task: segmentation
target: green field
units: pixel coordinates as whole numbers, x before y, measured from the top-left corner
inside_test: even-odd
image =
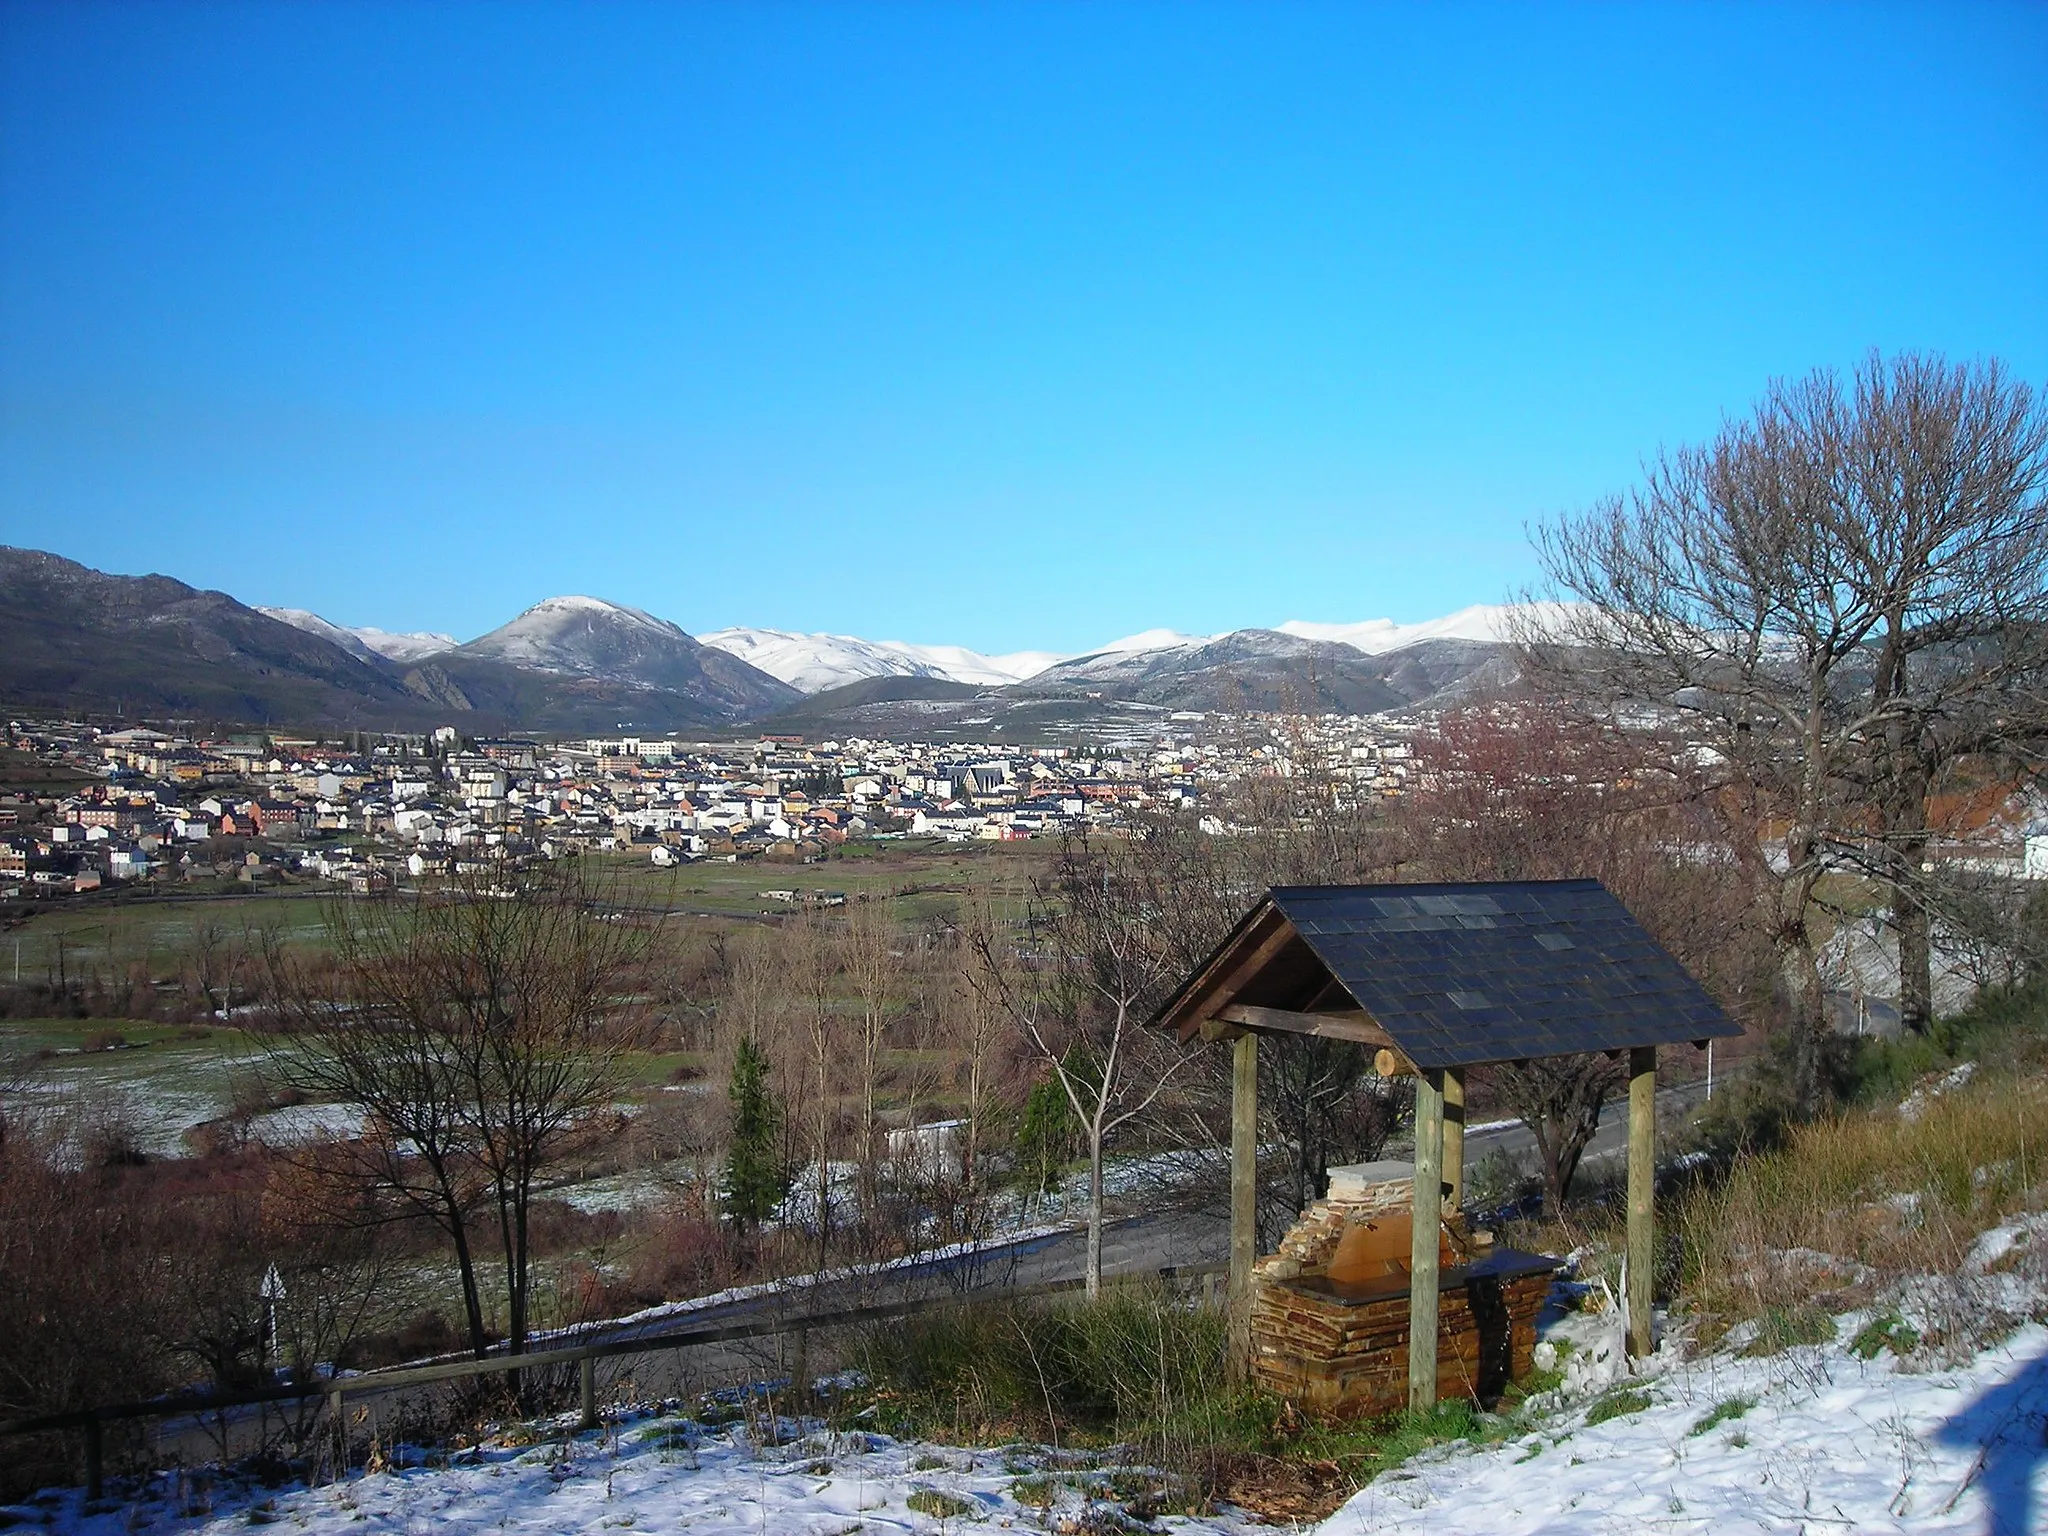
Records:
[[[0,1020],[0,1095],[23,1103],[103,1116],[117,1111],[131,1122],[144,1150],[154,1155],[175,1155],[183,1150],[184,1131],[225,1114],[235,1098],[237,1085],[261,1064],[262,1050],[239,1030],[140,1023],[131,1020]]]
[[[624,911],[670,916],[658,925],[679,963],[706,952],[720,930],[784,921],[825,893],[885,902],[907,934],[953,914],[963,899],[982,891],[1013,911],[1025,901],[1050,852],[1048,845],[894,841],[850,844],[822,863],[708,862],[659,870],[643,852],[604,858],[605,874],[615,882],[609,897]],[[18,976],[28,986],[144,972],[152,984],[134,992],[143,1008],[160,995],[197,1014],[205,1007],[189,984],[202,933],[214,933],[220,953],[212,971],[217,989],[233,975],[244,990],[253,979],[258,934],[274,931],[301,949],[322,944],[331,889],[309,885],[225,895],[115,893],[110,899],[33,907],[20,927],[0,935],[0,983]],[[175,1153],[186,1128],[222,1116],[262,1063],[262,1046],[232,1027],[99,1018],[0,1020],[0,1087],[41,1098],[126,1106],[152,1153]],[[644,1102],[718,1070],[707,1053],[679,1048],[686,1031],[670,1047],[629,1056],[625,1098]],[[941,1064],[920,1052],[885,1051],[890,1078],[935,1083]],[[797,892],[797,905],[763,895],[770,890]]]
[[[46,904],[30,909],[25,922],[0,936],[0,981],[38,982],[52,979],[61,959],[66,968],[120,966],[146,960],[154,978],[174,977],[202,927],[217,928],[225,941],[240,942],[259,931],[274,928],[292,945],[318,944],[323,936],[322,893],[301,887],[223,897],[135,896]]]
[[[621,901],[632,906],[738,918],[786,915],[792,908],[761,894],[770,890],[793,890],[807,898],[826,891],[844,894],[849,900],[887,898],[901,921],[917,923],[955,907],[963,896],[979,889],[1009,901],[1023,897],[1047,858],[1047,844],[949,843],[932,839],[883,843],[850,843],[823,862],[804,864],[758,860],[736,864],[706,861],[665,870],[655,867],[644,852],[607,858],[605,864],[618,880]]]

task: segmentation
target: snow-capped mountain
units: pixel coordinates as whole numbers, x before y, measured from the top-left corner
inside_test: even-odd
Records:
[[[355,627],[351,632],[369,649],[398,663],[411,663],[455,648],[459,643],[453,635],[442,632],[392,632],[369,626]]]
[[[784,683],[723,650],[703,645],[675,624],[635,608],[577,594],[542,600],[503,626],[457,648],[450,656],[499,662],[528,670],[661,689],[718,702],[738,715],[760,712],[794,700],[796,692]]]
[[[301,609],[265,609],[265,613],[338,645],[360,659],[454,667],[463,662],[487,662],[609,685],[678,691],[737,718],[850,684],[886,678],[923,679],[1038,695],[1075,693],[1203,708],[1278,708],[1311,693],[1322,707],[1369,710],[1501,683],[1514,669],[1503,647],[1516,609],[1503,605],[1476,605],[1440,618],[1409,624],[1382,618],[1349,624],[1302,621],[1201,636],[1159,627],[1124,636],[1077,656],[1037,650],[993,655],[962,647],[752,627],[731,627],[694,638],[674,623],[643,610],[589,596],[561,596],[543,600],[498,629],[462,645],[441,634],[403,635],[339,626]]]
[[[380,657],[405,664],[456,647],[459,642],[451,635],[435,632],[391,632],[372,627],[347,627],[335,624],[308,610],[258,605],[257,611],[307,633],[316,635],[367,661]]]
[[[504,625],[460,647],[465,654],[537,670],[575,675],[622,678],[662,686],[646,673],[660,671],[666,662],[699,649],[699,643],[675,624],[634,608],[587,596],[573,595],[543,599]]]
[[[1309,640],[1338,642],[1369,655],[1382,654],[1432,639],[1452,639],[1502,643],[1509,638],[1509,622],[1517,610],[1510,605],[1475,605],[1438,619],[1403,625],[1387,619],[1375,619],[1353,624],[1329,624],[1291,619],[1275,627],[1279,632]]]
[[[1062,660],[1056,653],[1031,651],[989,656],[964,647],[919,645],[897,641],[870,641],[850,636],[740,627],[708,633],[701,637],[702,644],[724,650],[809,695],[871,677],[900,676],[929,677],[982,686],[1004,686],[1029,678]]]

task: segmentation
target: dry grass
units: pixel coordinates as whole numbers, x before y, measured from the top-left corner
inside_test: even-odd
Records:
[[[1987,1303],[1984,1266],[1971,1264],[1973,1245],[1986,1230],[2048,1208],[2048,1089],[2035,1079],[1982,1073],[1976,1081],[1930,1098],[1916,1118],[1891,1108],[1852,1111],[1791,1130],[1780,1149],[1739,1158],[1724,1181],[1688,1193],[1675,1220],[1683,1251],[1683,1292],[1705,1344],[1739,1321],[1793,1318],[1820,1309],[1832,1314],[1909,1296],[1923,1316],[1939,1312],[1930,1342],[1963,1348],[2012,1319]],[[2042,1266],[2046,1243],[2008,1255],[2004,1265]]]

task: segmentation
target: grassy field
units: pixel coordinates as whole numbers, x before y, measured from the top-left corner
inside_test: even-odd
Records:
[[[182,1153],[186,1130],[227,1113],[239,1086],[262,1062],[261,1048],[238,1030],[115,1020],[0,1020],[0,1094],[37,1104],[64,1104],[68,1112],[102,1117],[119,1113],[134,1127],[141,1149],[155,1157]]]
[[[50,904],[31,910],[24,924],[0,936],[0,980],[45,981],[55,977],[61,953],[65,967],[122,967],[145,960],[157,980],[176,976],[201,927],[214,926],[232,942],[266,928],[276,928],[291,945],[317,945],[323,937],[322,904],[325,893],[305,887],[228,896],[152,897]]]
[[[618,878],[620,898],[631,905],[738,918],[787,915],[790,905],[764,896],[767,890],[792,890],[807,898],[830,892],[852,899],[888,899],[900,920],[915,924],[953,907],[969,892],[982,889],[1002,899],[1022,899],[1047,858],[1046,845],[907,841],[884,843],[850,843],[822,863],[803,864],[759,861],[736,864],[708,861],[665,870],[654,867],[645,853],[607,859],[607,867]]]
[[[959,844],[922,840],[850,844],[822,864],[704,862],[663,871],[643,854],[606,857],[616,900],[624,910],[670,913],[678,920],[662,925],[681,957],[701,949],[719,928],[785,920],[798,908],[763,892],[795,891],[804,902],[832,892],[853,901],[883,900],[907,931],[953,912],[969,894],[985,891],[1007,906],[1021,905],[1050,850],[1042,845]],[[105,1018],[0,1020],[0,1083],[18,1077],[37,1095],[125,1105],[154,1154],[175,1154],[185,1129],[225,1113],[239,1084],[260,1066],[261,1046],[225,1026],[193,1027]],[[35,984],[145,970],[160,985],[187,982],[201,932],[216,932],[223,951],[253,952],[256,934],[271,930],[301,949],[321,945],[331,889],[311,885],[224,895],[122,895],[102,901],[36,907],[22,926],[0,936],[0,979]],[[641,1102],[718,1070],[707,1053],[679,1048],[636,1052],[627,1059],[626,1099]],[[928,1053],[885,1051],[892,1079],[918,1079],[928,1094],[945,1066]],[[223,983],[229,960],[215,965],[215,986]]]

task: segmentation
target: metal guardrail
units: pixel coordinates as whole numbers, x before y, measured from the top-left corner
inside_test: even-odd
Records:
[[[842,1310],[602,1339],[588,1343],[527,1352],[373,1370],[352,1375],[231,1392],[191,1392],[0,1422],[0,1439],[69,1430],[83,1431],[88,1499],[101,1499],[104,1491],[104,1428],[110,1423],[146,1418],[182,1417],[214,1411],[326,1397],[330,1417],[340,1432],[345,1396],[392,1391],[486,1375],[514,1375],[529,1370],[572,1364],[580,1366],[581,1430],[598,1427],[595,1362],[602,1359],[802,1332],[815,1328],[841,1328],[906,1316],[932,1307],[980,1301],[1032,1299],[1081,1289],[1083,1280],[1066,1280],[938,1298],[924,1297]],[[1194,1279],[1224,1272],[1225,1266],[1209,1264],[1130,1271],[1104,1279]],[[595,1323],[588,1331],[610,1327]]]

